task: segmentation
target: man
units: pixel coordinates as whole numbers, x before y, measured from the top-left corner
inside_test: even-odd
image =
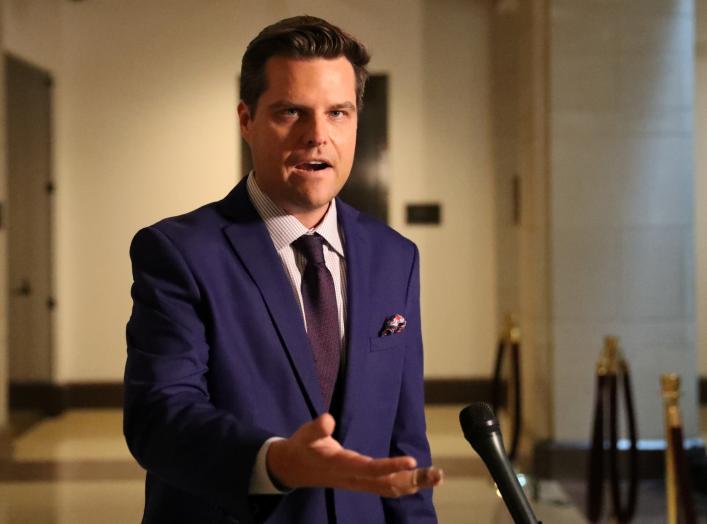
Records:
[[[209,523],[213,522],[328,523],[436,522],[430,488],[441,482],[441,472],[431,467],[424,418],[417,248],[397,233],[335,199],[351,172],[368,55],[360,42],[321,19],[295,16],[267,27],[251,42],[243,58],[239,118],[242,135],[250,146],[255,170],[223,200],[141,230],[132,242],[134,308],[128,324],[124,431],[130,450],[147,471],[144,523]]]

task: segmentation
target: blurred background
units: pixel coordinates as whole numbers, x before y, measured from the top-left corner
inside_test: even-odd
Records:
[[[686,450],[696,472],[705,455],[707,384],[707,0],[72,0],[0,0],[0,40],[5,58],[0,80],[0,459],[0,522],[94,522],[98,507],[101,522],[137,522],[141,514],[143,474],[122,444],[120,412],[125,348],[124,328],[131,310],[129,244],[138,228],[224,197],[247,168],[236,119],[240,59],[248,42],[265,26],[288,15],[309,14],[325,18],[359,37],[370,48],[373,79],[361,123],[357,166],[344,198],[375,214],[418,244],[421,253],[423,326],[429,431],[435,461],[449,471],[448,482],[435,494],[442,522],[506,522],[505,512],[479,459],[464,441],[455,417],[470,401],[494,399],[493,373],[499,340],[507,340],[509,314],[521,339],[519,400],[509,401],[513,377],[501,369],[502,400],[507,415],[521,411],[516,463],[532,480],[543,522],[583,522],[587,452],[592,432],[597,362],[607,335],[617,336],[630,370],[641,461],[643,467],[637,522],[666,522],[661,466],[666,434],[660,376],[671,371],[681,376],[680,403]],[[698,480],[692,483],[698,511],[706,508]],[[512,416],[504,416],[501,427],[513,433]]]

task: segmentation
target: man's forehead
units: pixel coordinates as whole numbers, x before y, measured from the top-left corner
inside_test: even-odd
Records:
[[[312,91],[313,95],[316,89],[324,87],[331,88],[332,93],[339,91],[340,99],[336,103],[356,102],[356,81],[353,67],[346,57],[342,56],[334,58],[296,58],[281,56],[274,56],[267,60],[265,67],[265,88],[263,95],[268,97],[273,96],[284,100],[292,97],[292,89],[311,87],[316,88]],[[306,90],[297,94],[306,96],[311,93]]]
[[[335,57],[293,57],[282,55],[275,55],[267,59],[265,66],[265,72],[271,71],[288,70],[310,65],[324,64],[339,65],[351,70],[351,73],[355,75],[354,69],[352,64],[343,54]]]

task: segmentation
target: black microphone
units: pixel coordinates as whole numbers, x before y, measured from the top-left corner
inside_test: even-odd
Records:
[[[502,438],[499,425],[491,408],[488,404],[481,402],[475,402],[462,410],[459,416],[461,425],[465,438],[484,461],[493,478],[512,517],[515,524],[539,524],[511,465],[507,457]]]

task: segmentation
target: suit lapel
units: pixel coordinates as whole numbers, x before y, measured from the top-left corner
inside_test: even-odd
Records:
[[[245,179],[221,202],[221,209],[234,221],[224,231],[232,247],[259,289],[289,357],[300,384],[304,391],[313,415],[317,416],[323,412],[323,401],[311,350],[304,326],[300,308],[295,297],[290,291],[291,285],[265,225],[248,198]]]
[[[346,368],[344,375],[342,407],[338,423],[338,436],[342,443],[357,411],[361,406],[359,391],[365,381],[365,369],[369,344],[366,326],[368,322],[366,298],[368,296],[371,247],[358,222],[359,212],[337,199],[337,210],[345,241],[344,246],[347,270],[347,299],[348,303]]]

